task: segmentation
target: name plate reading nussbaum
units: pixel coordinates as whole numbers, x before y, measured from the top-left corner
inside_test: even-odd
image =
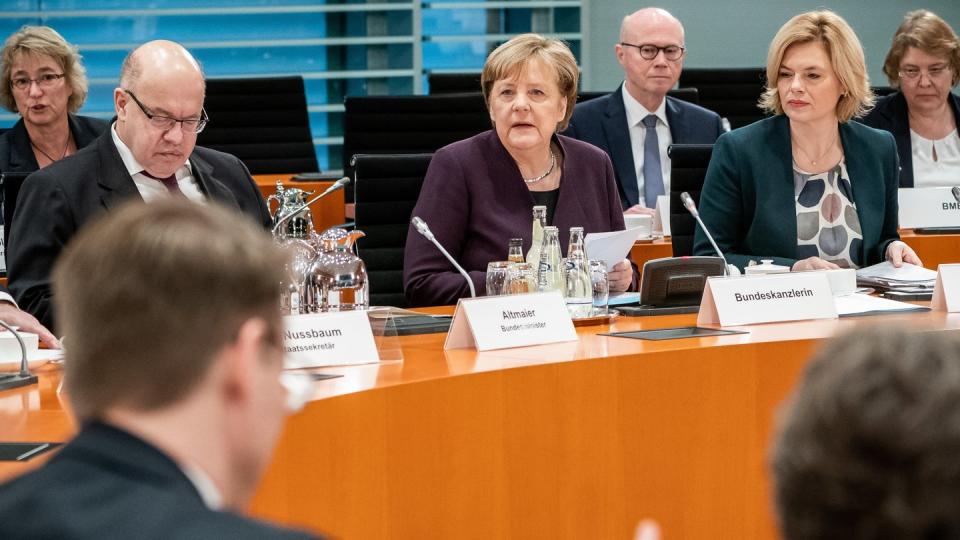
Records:
[[[376,363],[380,360],[367,314],[363,311],[344,311],[313,314],[284,316],[284,334],[285,368],[291,369],[300,368]]]
[[[559,292],[550,292],[463,299],[459,301],[444,345],[444,349],[454,349],[475,347],[479,351],[571,341],[578,339],[564,300]]]
[[[952,188],[946,187],[936,188],[903,188],[898,190],[899,220],[899,227],[907,228],[960,227],[960,203],[951,193]]]
[[[790,273],[728,277],[711,277],[707,280],[698,317],[698,324],[719,324],[723,326],[815,319],[837,318],[836,308],[828,279],[824,272],[792,272]]]
[[[937,311],[957,312],[960,311],[960,264],[939,264],[931,305],[932,310]]]

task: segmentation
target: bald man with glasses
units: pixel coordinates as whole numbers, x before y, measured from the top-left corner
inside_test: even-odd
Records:
[[[50,269],[64,247],[89,219],[130,199],[148,201],[182,197],[197,202],[215,201],[246,215],[257,223],[268,227],[270,217],[263,198],[245,166],[235,156],[196,146],[197,135],[209,121],[203,107],[205,92],[204,75],[198,62],[179,44],[168,41],[151,41],[132,51],[122,64],[119,87],[114,91],[116,119],[110,129],[86,148],[28,177],[22,187],[12,221],[7,254],[10,289],[21,308],[30,313],[47,327],[56,332],[51,302]]]
[[[576,105],[570,124],[564,134],[592,144],[606,151],[612,160],[622,203],[626,212],[652,214],[658,195],[669,194],[670,166],[667,149],[670,144],[713,144],[724,130],[719,115],[704,108],[669,97],[667,93],[675,86],[682,70],[683,60],[686,53],[683,25],[668,12],[659,8],[645,8],[625,17],[622,23],[619,42],[615,46],[616,57],[626,73],[624,83],[611,94]]]

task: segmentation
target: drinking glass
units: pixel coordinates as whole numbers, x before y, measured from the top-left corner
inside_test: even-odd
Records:
[[[607,270],[606,265],[603,261],[595,260],[589,260],[592,289],[592,303],[595,311],[606,315],[608,306],[609,294],[609,287]]]
[[[502,295],[507,293],[507,280],[509,267],[512,263],[505,261],[495,261],[489,263],[486,272],[486,296]]]
[[[508,277],[507,294],[521,294],[533,292],[537,291],[537,276],[533,265],[529,263],[524,262],[522,263],[515,263],[510,266],[508,270]]]

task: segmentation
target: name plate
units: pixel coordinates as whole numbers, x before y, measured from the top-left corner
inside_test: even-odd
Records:
[[[960,311],[960,264],[940,264],[938,268],[934,291],[932,297],[931,308],[935,311],[939,311],[956,312]]]
[[[837,318],[836,308],[828,279],[824,272],[797,272],[791,273],[729,277],[716,276],[708,278],[703,295],[697,324],[719,324],[723,326],[815,319]]]
[[[443,349],[475,348],[480,351],[571,341],[578,339],[564,300],[559,292],[550,292],[463,299],[459,300]]]
[[[899,227],[904,228],[953,227],[960,226],[960,203],[953,196],[949,187],[940,188],[903,188],[898,190],[899,208]]]
[[[363,311],[344,311],[313,314],[284,316],[284,334],[285,368],[292,369],[299,368],[363,364],[380,362],[380,360],[367,314]]]

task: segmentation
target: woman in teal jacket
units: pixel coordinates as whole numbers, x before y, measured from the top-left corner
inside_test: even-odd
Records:
[[[721,136],[716,143],[701,195],[700,214],[729,262],[741,268],[762,258],[799,270],[868,266],[887,259],[898,266],[903,262],[922,264],[911,248],[899,240],[897,229],[897,193],[899,169],[895,143],[892,135],[851,121],[873,104],[861,45],[849,25],[835,13],[824,10],[800,14],[782,26],[770,46],[767,64],[767,88],[759,104],[774,116]],[[697,230],[693,252],[707,256],[714,252],[702,231]]]

